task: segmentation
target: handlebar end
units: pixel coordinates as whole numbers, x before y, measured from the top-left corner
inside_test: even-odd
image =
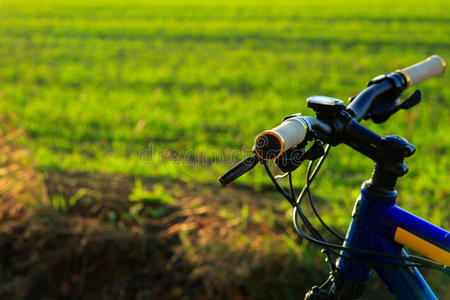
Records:
[[[256,154],[260,159],[269,160],[274,160],[281,156],[284,151],[285,143],[283,137],[276,132],[272,130],[266,130],[258,135],[255,139],[254,149]]]
[[[258,157],[263,160],[274,160],[280,157],[284,151],[293,147],[300,143],[305,139],[307,132],[307,125],[301,117],[293,117],[284,120],[280,125],[270,130],[264,131],[255,137],[254,149]]]
[[[406,82],[406,88],[417,84],[425,80],[435,76],[438,76],[444,73],[446,67],[446,63],[443,58],[437,55],[432,55],[425,60],[408,67],[400,70],[396,70],[395,72],[401,75],[405,78]]]

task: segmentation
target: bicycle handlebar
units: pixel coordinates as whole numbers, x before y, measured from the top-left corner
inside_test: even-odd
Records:
[[[444,60],[440,57],[435,55],[429,57],[425,60],[400,70],[394,72],[401,74],[405,79],[407,83],[405,88],[415,85],[432,77],[440,75],[445,71],[446,64]]]
[[[351,115],[348,120],[344,122],[349,123],[350,119],[358,122],[365,117],[373,105],[380,97],[388,101],[394,102],[404,89],[408,87],[419,83],[425,80],[443,73],[445,68],[445,61],[437,55],[433,55],[423,61],[406,68],[394,72],[389,75],[380,76],[371,81],[368,88],[361,92],[350,104],[346,109],[347,115]],[[311,130],[315,134],[320,136],[331,137],[334,133],[331,123],[322,121],[312,117],[294,116],[284,120],[279,126],[269,130],[264,131],[255,138],[254,150],[259,158],[265,160],[274,160],[281,156],[283,152],[303,142]]]

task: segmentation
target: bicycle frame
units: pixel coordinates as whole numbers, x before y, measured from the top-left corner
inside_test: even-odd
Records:
[[[346,235],[344,245],[349,247],[384,252],[384,253],[407,256],[402,244],[445,265],[450,265],[450,236],[449,232],[430,223],[406,211],[395,205],[398,192],[394,190],[389,191],[375,188],[369,180],[363,185],[361,193],[356,202],[352,215],[352,220]],[[374,268],[393,295],[400,299],[436,299],[436,297],[416,267],[400,267],[379,266]],[[338,271],[345,279],[362,284],[370,278],[370,269],[365,265],[340,257],[337,266]],[[375,264],[382,264],[403,263],[399,259],[383,256],[372,256],[343,250],[340,254],[359,260],[369,261]]]

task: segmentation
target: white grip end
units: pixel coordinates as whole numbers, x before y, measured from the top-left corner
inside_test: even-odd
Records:
[[[429,57],[425,60],[403,69],[395,71],[403,76],[407,82],[407,87],[415,85],[432,77],[441,75],[445,71],[446,63],[440,56],[434,55]]]
[[[305,139],[307,131],[306,124],[298,118],[294,117],[286,120],[276,127],[271,130],[267,130],[258,135],[255,139],[255,144],[254,148],[256,153],[261,159],[268,160],[272,160],[276,159],[285,151],[299,144]]]

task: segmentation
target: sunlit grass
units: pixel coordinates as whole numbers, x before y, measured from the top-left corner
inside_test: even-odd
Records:
[[[86,170],[150,176],[162,176],[198,182],[212,182],[236,160],[242,158],[245,153],[234,155],[235,150],[249,150],[256,134],[279,123],[284,116],[298,112],[313,114],[305,105],[306,97],[317,93],[345,99],[361,90],[370,78],[412,64],[434,53],[450,60],[448,1],[382,2],[370,3],[331,1],[322,4],[287,2],[276,5],[269,2],[164,2],[83,1],[71,2],[43,1],[38,5],[25,1],[5,1],[0,10],[0,112],[15,114],[18,126],[25,128],[29,136],[23,143],[32,150],[41,169]],[[365,123],[378,133],[403,135],[416,145],[417,153],[407,160],[411,172],[400,181],[400,204],[442,226],[448,226],[448,154],[450,138],[447,132],[450,89],[446,75],[422,84],[424,101],[409,112],[401,112],[381,126]],[[332,206],[331,217],[343,226],[361,182],[370,176],[372,162],[342,145],[333,150],[313,192]],[[261,170],[257,169],[239,181],[258,187],[269,183]],[[205,158],[212,153],[220,153],[220,163],[211,163],[203,158],[191,165],[186,158],[192,153]],[[174,162],[171,152],[180,154]]]

